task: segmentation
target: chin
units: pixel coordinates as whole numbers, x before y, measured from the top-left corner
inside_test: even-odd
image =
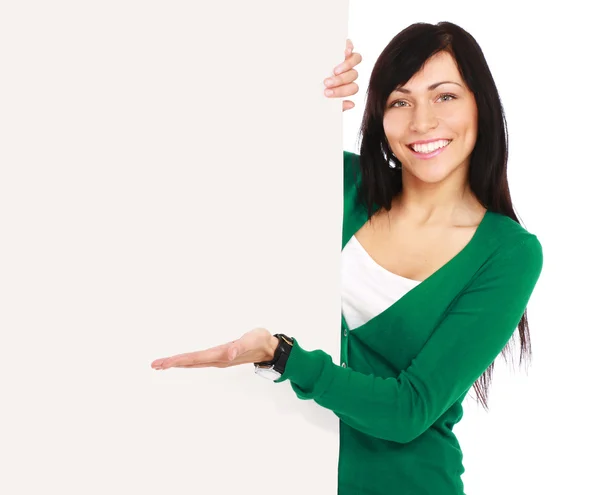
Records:
[[[411,166],[406,168],[406,172],[408,172],[415,178],[423,182],[433,184],[441,182],[455,174],[460,174],[463,167],[458,163],[454,162],[450,164],[446,160],[445,162],[441,161],[437,163],[425,161],[421,162],[422,163],[411,164]]]
[[[407,170],[413,177],[420,181],[431,184],[438,183],[443,181],[450,176],[453,170],[442,166],[436,167],[419,166],[414,168],[408,169]]]

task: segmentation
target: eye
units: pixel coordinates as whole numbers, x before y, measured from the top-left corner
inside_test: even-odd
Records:
[[[396,100],[398,101],[394,101],[390,106],[390,108],[398,108],[406,106],[407,103],[405,101],[401,100]],[[402,105],[396,105],[398,104],[404,104]]]
[[[441,101],[450,101],[456,99],[456,96],[455,96],[451,94],[441,94],[439,98],[443,100]]]

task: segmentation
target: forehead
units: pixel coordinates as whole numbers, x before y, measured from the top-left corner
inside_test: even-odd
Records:
[[[403,86],[408,89],[416,89],[423,88],[440,81],[450,80],[463,83],[458,67],[453,57],[450,53],[443,51],[436,54],[426,61],[424,65],[419,72],[415,73],[411,79]]]

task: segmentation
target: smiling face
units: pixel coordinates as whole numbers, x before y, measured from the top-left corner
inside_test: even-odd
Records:
[[[454,58],[447,52],[439,52],[430,58],[424,65],[404,86],[396,88],[388,97],[383,122],[384,131],[391,149],[402,164],[403,172],[403,182],[410,184],[413,179],[427,183],[436,183],[451,177],[456,181],[466,182],[470,156],[477,138],[478,113],[475,98],[461,77]]]

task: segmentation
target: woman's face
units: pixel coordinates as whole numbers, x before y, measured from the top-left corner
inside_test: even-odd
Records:
[[[478,113],[474,96],[462,79],[453,57],[447,52],[439,52],[428,60],[420,71],[413,76],[403,87],[399,87],[391,93],[387,101],[383,122],[384,131],[391,149],[403,166],[403,180],[407,174],[421,181],[431,183],[439,182],[452,175],[458,179],[466,181],[470,155],[475,145],[477,134]]]

